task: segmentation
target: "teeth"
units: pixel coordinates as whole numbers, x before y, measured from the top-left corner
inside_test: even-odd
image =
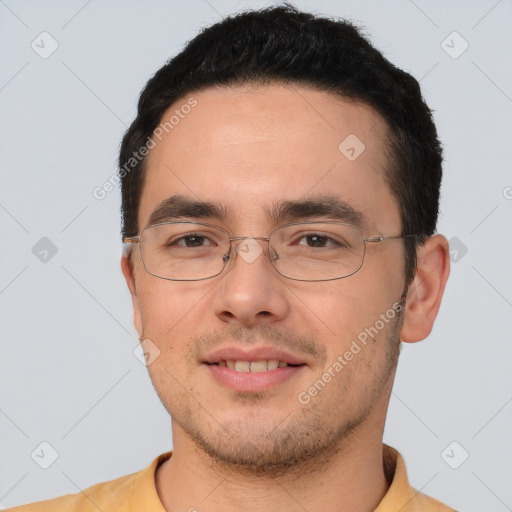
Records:
[[[222,360],[218,362],[218,366],[227,367],[232,370],[240,372],[262,372],[268,370],[273,370],[279,368],[283,368],[288,366],[288,363],[276,359],[268,360],[256,361],[252,362],[240,360]]]
[[[267,361],[259,361],[257,362],[251,362],[250,365],[250,371],[253,372],[259,372],[266,371],[267,369]]]
[[[273,360],[269,360],[267,363],[268,367],[269,370],[276,369],[278,368],[279,362],[278,360],[274,359]]]
[[[235,370],[239,372],[249,372],[250,370],[250,365],[249,361],[236,361],[235,364]]]

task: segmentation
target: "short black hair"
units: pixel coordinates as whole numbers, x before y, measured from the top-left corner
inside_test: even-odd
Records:
[[[404,239],[406,284],[410,283],[415,274],[417,246],[435,232],[439,206],[439,196],[442,173],[442,151],[431,111],[423,100],[418,81],[388,61],[353,24],[345,20],[335,20],[303,12],[287,3],[281,6],[246,11],[230,16],[203,30],[187,44],[183,50],[158,70],[145,86],[139,99],[137,115],[125,134],[121,145],[119,163],[122,197],[122,236],[135,236],[139,230],[137,219],[144,178],[144,158],[140,156],[140,149],[144,147],[161,121],[164,113],[173,103],[191,93],[218,86],[293,84],[315,88],[345,99],[370,106],[384,118],[388,126],[388,164],[384,176],[400,208],[403,234],[418,235]]]

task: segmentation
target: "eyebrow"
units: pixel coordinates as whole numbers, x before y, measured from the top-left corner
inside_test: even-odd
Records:
[[[287,200],[277,201],[264,210],[266,220],[276,225],[281,223],[320,218],[327,220],[346,222],[361,227],[366,226],[367,220],[364,214],[337,196],[329,195],[324,195],[300,200]],[[150,225],[182,219],[203,219],[225,221],[231,217],[228,206],[222,204],[197,200],[178,195],[174,195],[162,201],[151,214],[148,223]]]

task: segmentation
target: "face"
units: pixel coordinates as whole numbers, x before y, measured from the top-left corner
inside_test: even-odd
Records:
[[[335,449],[342,440],[371,424],[383,424],[397,357],[401,323],[399,309],[404,287],[403,240],[390,240],[367,244],[364,264],[358,272],[344,279],[316,282],[295,281],[282,277],[271,264],[266,241],[260,241],[263,252],[250,263],[236,252],[239,242],[233,242],[233,254],[222,274],[207,280],[182,282],[160,279],[145,272],[138,249],[133,254],[133,276],[125,263],[124,270],[133,295],[135,327],[160,353],[148,368],[156,392],[172,417],[175,451],[187,445],[198,447],[217,460],[260,471],[290,466]],[[276,85],[256,88],[211,89],[192,95],[198,104],[156,143],[148,157],[138,219],[141,229],[147,226],[152,212],[165,200],[173,196],[223,205],[226,217],[182,217],[178,219],[217,224],[234,237],[265,237],[285,220],[271,221],[265,213],[282,201],[301,201],[334,198],[362,214],[358,221],[367,236],[400,234],[401,228],[399,209],[384,178],[386,127],[381,117],[368,107],[340,100],[317,90]],[[298,365],[247,374],[222,366],[225,358],[254,361],[274,358]],[[365,145],[356,144],[339,145],[349,136],[355,135]],[[172,106],[162,119],[167,120],[188,98]],[[314,217],[315,222],[332,218],[321,214]],[[291,220],[306,221],[307,217]]]

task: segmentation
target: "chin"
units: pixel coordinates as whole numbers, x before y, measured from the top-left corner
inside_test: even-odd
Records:
[[[257,421],[258,414],[254,414],[245,421],[241,421],[238,415],[238,421],[224,422],[215,423],[212,430],[198,428],[197,422],[192,429],[185,429],[197,448],[208,456],[212,465],[226,471],[234,470],[254,475],[269,475],[276,476],[287,473],[292,469],[307,468],[321,470],[325,465],[326,458],[334,455],[339,450],[340,442],[354,432],[365,418],[358,418],[352,422],[347,422],[329,429],[321,419],[311,419],[304,421],[303,415],[298,419],[293,420],[290,415],[271,421],[264,415],[262,421]]]

